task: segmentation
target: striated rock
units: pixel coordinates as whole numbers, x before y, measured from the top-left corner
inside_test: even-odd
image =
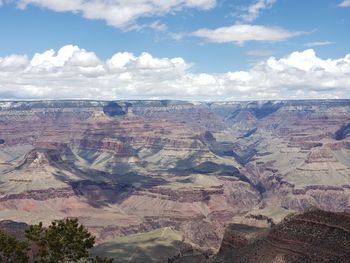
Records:
[[[135,233],[150,231],[156,228],[173,227],[192,243],[208,249],[218,249],[226,226],[235,218],[266,225],[270,219],[276,224],[289,212],[306,210],[313,205],[331,211],[350,211],[350,139],[348,135],[350,100],[323,100],[318,101],[280,101],[196,103],[177,101],[48,101],[26,102],[0,102],[0,219],[32,223],[67,217],[77,217],[92,230],[100,242]]]
[[[7,195],[7,196],[0,198],[0,202],[8,201],[9,200],[28,199],[32,199],[36,200],[43,201],[50,199],[61,198],[68,198],[72,196],[75,196],[75,192],[70,188],[60,188],[62,189],[54,188],[48,188],[50,189],[40,190],[33,190],[25,192],[18,194]]]
[[[174,190],[166,188],[153,188],[149,190],[149,192],[167,196],[169,196],[169,200],[181,202],[205,202],[209,201],[211,196],[214,195],[223,195],[224,191],[223,187],[218,188],[216,187],[211,187],[213,188],[205,189],[184,189]]]
[[[257,262],[261,263],[276,262],[296,263],[299,262],[347,262],[350,251],[350,215],[343,213],[332,213],[319,210],[316,210],[290,216],[282,222],[267,229],[260,228],[244,225],[230,225],[227,229],[224,236],[221,247],[213,262],[248,262],[252,263]]]

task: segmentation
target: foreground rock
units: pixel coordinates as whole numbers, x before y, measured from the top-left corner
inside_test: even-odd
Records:
[[[280,223],[269,228],[259,228],[252,226],[234,224],[229,226],[226,231],[224,237],[220,250],[218,254],[213,261],[219,263],[233,262],[238,263],[242,262],[259,263],[283,262],[288,263],[311,262],[349,262],[350,252],[350,214],[342,213],[332,213],[319,210],[315,210],[301,214],[292,215],[288,217]]]

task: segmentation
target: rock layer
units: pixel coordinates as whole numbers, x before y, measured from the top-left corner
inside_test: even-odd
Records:
[[[322,101],[307,101],[196,103],[176,101],[64,101],[0,102],[0,219],[31,223],[46,222],[64,217],[77,217],[97,235],[99,242],[111,240],[117,237],[169,226],[183,233],[188,242],[207,248],[218,248],[226,225],[236,219],[250,221],[265,217],[276,224],[289,211],[302,211],[312,206],[339,212],[350,210],[350,143],[347,126],[350,118],[350,100],[326,100]]]
[[[227,228],[221,247],[218,254],[213,261],[222,263],[231,262],[248,262],[253,263],[257,262],[261,263],[280,262],[290,263],[309,262],[348,262],[350,253],[350,215],[345,213],[334,213],[317,210],[290,216],[278,224],[269,229],[260,228],[244,225],[232,225]]]

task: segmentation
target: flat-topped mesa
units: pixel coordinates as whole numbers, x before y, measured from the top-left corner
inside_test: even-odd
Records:
[[[318,149],[313,149],[309,154],[305,162],[308,163],[318,163],[333,162],[337,162],[337,160],[330,149],[322,148],[316,148]]]

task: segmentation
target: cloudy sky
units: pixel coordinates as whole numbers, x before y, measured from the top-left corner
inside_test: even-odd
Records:
[[[0,0],[0,100],[71,99],[170,99],[193,100],[251,100],[329,98],[350,98],[350,0],[58,0]]]

